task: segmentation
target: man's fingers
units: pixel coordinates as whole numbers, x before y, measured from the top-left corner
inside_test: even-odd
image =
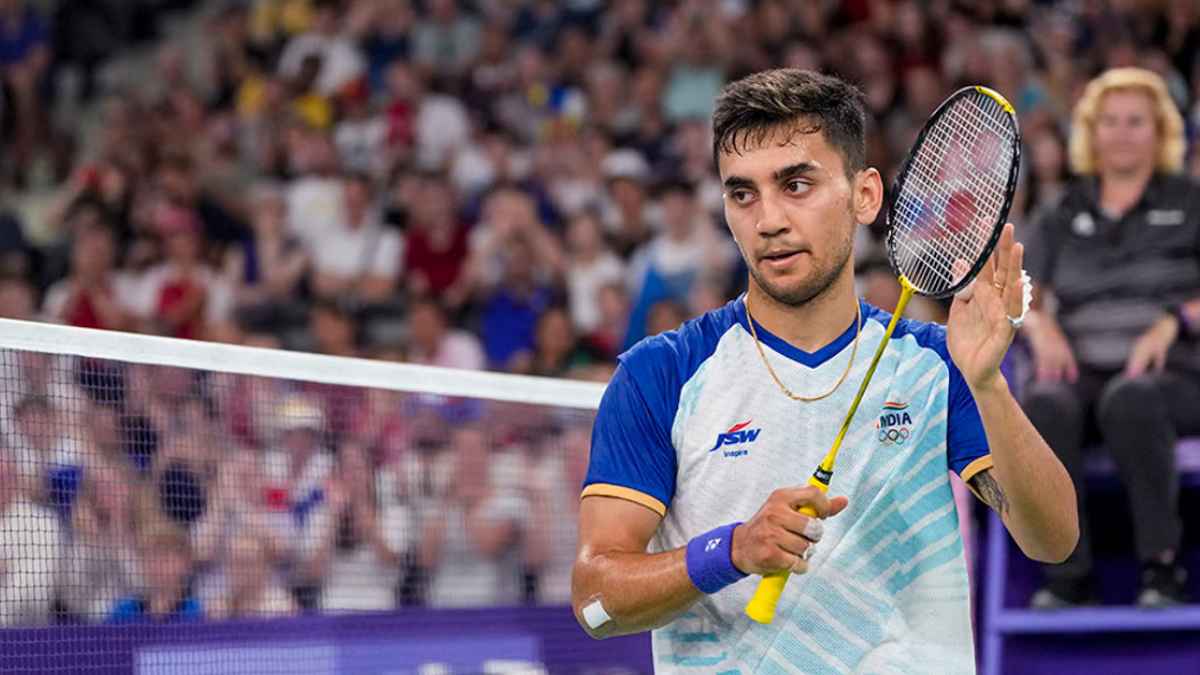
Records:
[[[1020,317],[1024,308],[1024,292],[1022,276],[1023,262],[1023,245],[1019,243],[1013,245],[1009,256],[1010,260],[1005,285],[1005,292],[1004,303],[1009,317]]]
[[[804,557],[806,555],[805,551],[814,543],[804,537],[795,535],[789,532],[779,534],[775,542],[778,547],[785,552],[792,555]]]
[[[829,514],[829,499],[825,493],[814,487],[809,486],[802,488],[798,488],[795,493],[788,495],[787,504],[792,508],[796,510],[805,507],[811,508],[819,518],[826,518]]]
[[[845,509],[848,505],[848,497],[844,496],[837,496],[830,499],[830,510],[828,516],[832,516],[836,515]]]
[[[1006,223],[1002,230],[1001,236],[998,244],[992,255],[993,269],[993,282],[1007,289],[1009,281],[1009,275],[1011,263],[1010,258],[1013,245],[1013,227],[1012,223]]]
[[[955,283],[959,281],[968,274],[971,268],[968,262],[961,259],[956,259],[951,266],[951,276]],[[966,287],[959,291],[955,296],[965,302],[970,301],[973,291],[973,283],[969,283]]]

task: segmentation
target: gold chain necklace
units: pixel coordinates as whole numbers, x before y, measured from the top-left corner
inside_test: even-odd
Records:
[[[749,308],[748,294],[744,302],[751,334],[758,352],[771,377],[786,396],[795,401],[806,402],[815,402],[832,395],[846,379],[853,365],[861,333],[861,304],[856,303],[856,331],[851,354],[846,368],[838,380],[829,391],[817,396],[811,397],[800,396],[792,392],[782,381],[770,364],[756,333],[755,322]]]

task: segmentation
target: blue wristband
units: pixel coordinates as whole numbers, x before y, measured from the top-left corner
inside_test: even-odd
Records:
[[[685,557],[688,575],[692,582],[698,589],[707,594],[715,593],[727,586],[748,576],[737,568],[732,561],[732,542],[734,528],[742,523],[736,522],[728,525],[721,526],[690,540],[687,546]]]

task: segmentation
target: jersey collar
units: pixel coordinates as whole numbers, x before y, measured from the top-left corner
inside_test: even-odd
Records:
[[[838,337],[828,344],[813,352],[809,352],[794,346],[769,331],[756,320],[754,326],[761,343],[784,357],[811,368],[817,368],[837,355],[854,340],[856,327],[853,321]],[[745,330],[749,331],[748,317],[745,306],[745,293],[737,299],[735,309],[739,323]],[[872,308],[860,300],[861,317],[864,328]]]

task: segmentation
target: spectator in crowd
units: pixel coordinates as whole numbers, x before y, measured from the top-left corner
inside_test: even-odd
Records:
[[[313,398],[297,394],[285,400],[281,408],[275,412],[278,439],[264,457],[264,474],[268,508],[273,512],[272,524],[288,547],[289,586],[299,606],[307,611],[316,609],[327,572],[327,561],[317,555],[323,542],[327,541],[335,527],[335,519],[327,500],[326,487],[333,471],[333,458],[322,443],[322,433],[326,428],[326,415]]]
[[[1095,601],[1091,541],[1087,519],[1083,445],[1093,437],[1087,420],[1094,419],[1130,496],[1137,555],[1142,567],[1138,605],[1159,606],[1187,601],[1186,573],[1179,559],[1182,528],[1174,447],[1176,435],[1200,432],[1200,355],[1193,340],[1200,317],[1200,271],[1195,244],[1200,233],[1197,187],[1181,174],[1184,150],[1183,124],[1161,77],[1146,70],[1125,68],[1108,71],[1089,83],[1075,110],[1070,147],[1071,166],[1079,177],[1037,227],[1027,263],[1040,301],[1027,325],[1037,373],[1024,398],[1027,414],[1068,468],[1078,491],[1082,524],[1079,546],[1065,564],[1046,568],[1047,585],[1032,597],[1033,606],[1047,608]],[[1055,299],[1058,312],[1050,313],[1046,297]]]
[[[157,524],[141,535],[139,549],[144,592],[120,598],[113,606],[108,619],[109,623],[122,624],[145,622],[189,622],[202,620],[205,616],[204,607],[191,591],[192,553],[187,536],[177,528],[166,524]]]
[[[564,308],[556,306],[548,310],[539,317],[536,329],[534,349],[529,374],[550,377],[567,377],[578,368],[587,365],[591,359],[581,348],[576,333]]]
[[[0,279],[0,317],[11,319],[30,321],[37,319],[36,313],[37,305],[35,288],[22,278],[10,278],[8,279]]]
[[[154,332],[185,339],[213,339],[227,334],[231,327],[232,293],[225,280],[207,262],[204,256],[206,245],[200,225],[192,211],[167,205],[160,210],[157,223],[164,240],[165,260],[145,273],[139,282],[139,288],[132,304],[137,316]]]
[[[450,185],[441,176],[424,176],[419,179],[417,189],[409,198],[410,217],[405,237],[403,268],[406,272],[406,290],[411,297],[433,296],[449,307],[458,310],[467,299],[467,284],[462,270],[468,254],[468,231],[459,216],[455,195]]]
[[[63,423],[66,417],[62,411],[56,410],[46,396],[28,395],[15,405],[12,418],[18,434],[17,443],[13,448],[34,497],[56,508],[64,516],[69,515],[77,494],[89,453],[83,438],[73,437]]]
[[[414,32],[413,56],[418,63],[433,70],[453,74],[459,74],[474,61],[479,48],[480,27],[477,20],[461,11],[458,0],[433,0],[429,5],[429,18],[417,22]]]
[[[675,330],[680,327],[687,317],[686,307],[680,301],[673,299],[665,299],[657,302],[650,308],[646,321],[646,335],[655,335],[665,332]]]
[[[374,177],[383,175],[389,167],[391,157],[378,151],[386,143],[388,132],[388,123],[385,117],[376,113],[372,105],[367,82],[361,78],[343,87],[337,100],[341,107],[341,120],[336,123],[333,134],[341,165],[348,171]]]
[[[452,470],[449,480],[440,486],[444,491],[440,507],[425,513],[421,525],[419,560],[430,575],[429,604],[434,607],[490,606],[515,604],[520,600],[522,571],[517,548],[528,509],[526,501],[515,486],[506,485],[488,457],[489,451],[485,437],[478,429],[464,428],[453,432],[452,451],[448,456]]]
[[[314,343],[314,351],[329,355],[353,357],[358,355],[360,344],[359,326],[353,314],[339,302],[331,300],[319,300],[312,305],[309,314],[310,330]]]
[[[41,456],[30,450],[33,446],[26,433],[51,433],[39,421],[25,428],[16,421],[18,408],[23,408],[36,398],[50,407],[51,413],[55,412],[54,403],[71,400],[84,401],[89,398],[75,379],[75,359],[68,356],[58,356],[42,352],[19,350],[0,361],[0,380],[8,384],[0,390],[0,419],[11,421],[0,426],[1,445],[14,453],[23,471],[35,471],[40,461],[51,461],[54,457],[79,458],[74,445],[68,444],[60,452],[56,451],[50,456]],[[83,441],[83,436],[75,433],[73,441]],[[65,432],[65,428],[59,426],[58,431]]]
[[[248,226],[233,214],[220,198],[202,185],[200,170],[192,156],[187,154],[168,154],[159,165],[155,177],[160,194],[168,206],[187,212],[198,222],[202,242],[225,245],[232,244],[244,239],[248,232]],[[173,223],[159,222],[158,226],[172,231],[175,227]],[[213,169],[210,161],[207,169]]]
[[[535,345],[537,322],[553,301],[553,288],[538,278],[536,259],[532,243],[523,239],[508,242],[504,273],[500,283],[484,297],[481,313],[482,329],[485,349],[490,366],[516,372],[529,371]]]
[[[407,352],[407,360],[414,363],[444,367],[470,369],[481,369],[486,365],[483,350],[477,338],[469,332],[450,328],[445,310],[435,300],[421,299],[413,302],[408,309],[408,320],[409,336]]]
[[[280,57],[280,74],[288,78],[294,78],[299,74],[306,58],[315,56],[320,65],[316,83],[317,90],[324,96],[334,95],[351,82],[364,74],[366,65],[361,49],[346,35],[342,34],[340,23],[339,4],[336,0],[313,0],[311,30],[295,36],[286,45]]]
[[[600,318],[597,327],[582,339],[588,350],[599,358],[612,362],[622,350],[627,329],[629,313],[629,298],[627,290],[623,281],[618,283],[608,283],[599,288],[597,294],[598,309]]]
[[[196,592],[205,605],[212,608],[213,616],[225,616],[256,611],[274,612],[283,607],[293,607],[294,599],[284,586],[286,602],[280,601],[274,587],[283,583],[275,576],[288,561],[289,543],[285,538],[291,531],[282,513],[273,501],[278,495],[268,490],[267,472],[260,453],[246,448],[237,447],[224,455],[219,463],[210,492],[209,506],[191,528],[191,537],[197,570]],[[252,594],[249,603],[239,599],[244,592]],[[267,571],[261,574],[258,565],[265,566]],[[241,570],[243,563],[252,569]]]
[[[607,248],[599,218],[593,212],[583,211],[571,218],[567,230],[567,250],[566,275],[567,297],[574,329],[585,335],[599,328],[602,319],[599,304],[599,290],[603,285],[623,280],[625,270],[621,260]]]
[[[43,140],[46,130],[41,110],[43,102],[44,79],[53,57],[50,43],[48,26],[40,10],[24,0],[11,0],[0,5],[0,76],[6,95],[3,103],[5,110],[3,117],[13,119],[6,125],[4,169],[8,180],[23,184],[27,168],[39,142]]]
[[[62,547],[63,534],[58,514],[35,501],[30,482],[10,452],[0,449],[0,627],[43,624],[48,621]]]
[[[174,523],[187,527],[193,526],[211,507],[209,478],[215,471],[213,467],[216,461],[212,435],[208,424],[189,423],[187,430],[168,437],[155,460],[154,467],[151,477],[153,489],[162,513]],[[202,404],[197,402],[188,407],[188,414],[195,415]]]
[[[225,262],[226,283],[233,287],[235,312],[244,326],[268,330],[275,329],[289,322],[295,313],[294,309],[302,290],[301,285],[309,264],[309,258],[300,241],[288,231],[286,224],[286,203],[280,190],[272,185],[259,185],[254,196],[250,221],[252,236],[227,251]]]
[[[687,302],[692,288],[701,278],[724,279],[731,273],[736,252],[727,233],[717,230],[708,215],[698,210],[693,186],[685,181],[671,181],[661,188],[663,230],[655,238],[637,250],[630,264],[629,276],[634,300],[626,342],[627,348],[647,334],[649,310],[658,302],[670,299],[682,304]]]
[[[527,482],[526,491],[530,509],[525,548],[525,562],[536,576],[536,592],[533,597],[538,604],[569,605],[571,594],[571,571],[576,554],[578,511],[577,485],[582,484],[587,470],[590,428],[572,423],[564,431],[545,434],[533,449],[525,474]]]
[[[37,270],[36,265],[38,253],[27,240],[22,222],[18,215],[0,207],[0,275],[7,277],[31,279]]]
[[[1045,213],[1053,209],[1060,201],[1067,187],[1070,175],[1066,148],[1062,137],[1056,127],[1049,125],[1044,125],[1031,132],[1027,141],[1030,151],[1028,197],[1028,210],[1030,222],[1036,222],[1042,219]]]
[[[245,531],[232,539],[224,561],[225,574],[228,588],[211,606],[210,617],[226,619],[251,618],[260,619],[293,615],[298,610],[293,597],[277,580],[273,564],[269,542],[254,531]]]
[[[84,225],[76,230],[71,250],[71,267],[69,276],[50,287],[43,305],[43,315],[49,320],[74,326],[110,330],[127,330],[134,327],[135,315],[130,305],[137,291],[132,280],[116,269],[117,245],[115,234],[106,222],[99,220]]]
[[[307,242],[313,265],[313,289],[318,296],[328,299],[339,297],[363,304],[384,302],[390,299],[398,283],[403,243],[398,233],[382,224],[380,212],[373,200],[370,178],[360,174],[350,174],[343,180],[341,217],[313,233]]]
[[[349,308],[336,301],[318,300],[310,311],[310,330],[316,351],[324,354],[346,357],[362,356],[363,326]],[[327,426],[325,430],[334,442],[339,442],[365,401],[365,392],[360,388],[311,382],[301,384],[299,388],[321,406]]]
[[[324,611],[358,611],[391,609],[395,607],[400,578],[402,555],[408,548],[411,535],[404,523],[387,523],[392,527],[384,529],[374,477],[374,467],[362,446],[347,442],[340,447],[335,475],[330,482],[329,494],[330,507],[335,524],[316,556],[328,558],[329,570],[320,605]]]
[[[534,196],[514,185],[501,185],[492,191],[484,201],[480,220],[471,231],[466,273],[468,284],[476,296],[485,296],[503,281],[505,273],[512,271],[509,256],[510,244],[518,243],[523,253],[532,258],[522,261],[529,275],[541,283],[552,282],[561,272],[564,262],[561,247],[547,225],[542,221]]]
[[[607,198],[603,218],[612,247],[621,259],[628,261],[635,251],[651,239],[654,229],[650,223],[650,209],[645,183],[651,178],[649,165],[638,151],[631,149],[620,149],[609,154],[603,161],[602,167],[607,180]]]
[[[138,494],[141,487],[127,464],[101,460],[87,472],[78,505],[72,514],[71,536],[67,545],[64,575],[60,584],[62,600],[68,613],[87,622],[97,622],[104,619],[116,601],[135,592],[142,577],[134,551],[136,547],[136,534],[139,523]]]
[[[560,277],[563,261],[561,248],[544,224],[540,222],[533,199],[526,193],[511,187],[504,187],[491,194],[485,207],[485,221],[476,227],[472,240],[468,274],[480,300],[481,331],[489,365],[498,369],[524,369],[532,354],[536,321],[552,300],[554,282]]]

